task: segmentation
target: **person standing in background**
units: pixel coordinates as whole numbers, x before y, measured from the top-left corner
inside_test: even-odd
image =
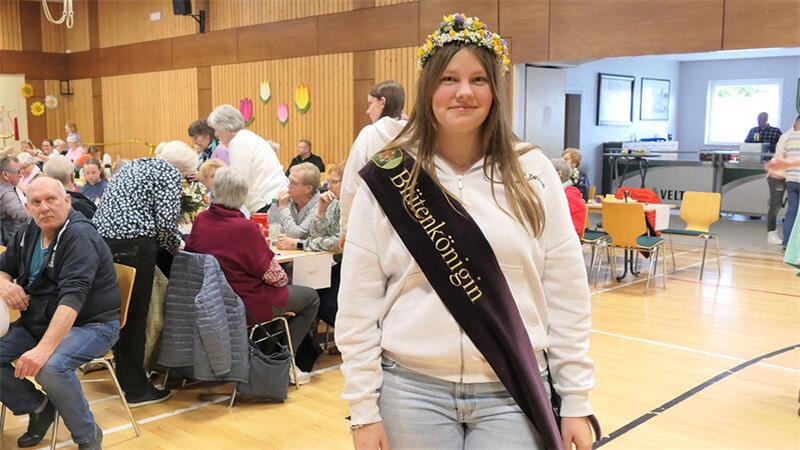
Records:
[[[768,243],[777,245],[783,242],[777,230],[777,214],[783,204],[784,193],[786,189],[786,183],[783,177],[773,171],[767,173],[767,180],[769,188],[769,207],[767,217],[767,239]],[[769,143],[769,152],[775,152],[777,144],[781,136],[781,129],[770,126],[768,122],[768,114],[762,111],[757,117],[758,126],[751,128],[744,142],[747,143]]]
[[[783,230],[784,234],[781,243],[785,249],[792,233],[800,202],[800,168],[790,167],[785,170],[785,188],[788,202],[786,216],[784,220]],[[800,159],[800,114],[795,119],[794,126],[781,136],[776,145],[775,158],[780,160],[784,159],[793,160]],[[772,171],[769,173],[776,173]]]
[[[320,173],[325,173],[325,165],[321,157],[312,153],[312,149],[311,142],[306,139],[299,139],[297,147],[297,156],[293,158],[286,172],[286,176],[288,177],[293,166],[306,162],[311,163],[318,167]]]

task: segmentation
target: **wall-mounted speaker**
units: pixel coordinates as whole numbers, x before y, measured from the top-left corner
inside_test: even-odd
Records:
[[[173,0],[173,11],[175,15],[192,15],[192,9],[191,0]]]

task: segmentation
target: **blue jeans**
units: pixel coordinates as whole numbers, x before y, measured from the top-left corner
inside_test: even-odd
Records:
[[[787,204],[787,210],[783,225],[783,247],[786,247],[790,238],[798,211],[798,203],[800,203],[800,183],[796,182],[786,182]]]
[[[94,420],[75,371],[79,366],[105,354],[117,340],[119,333],[119,321],[101,323],[93,323],[72,327],[46,363],[35,377],[71,432],[73,441],[79,444],[89,442],[94,436]],[[0,401],[18,415],[34,412],[44,399],[46,395],[37,390],[29,380],[16,378],[11,362],[38,344],[37,339],[33,336],[17,321],[11,325],[6,335],[0,338]]]
[[[455,383],[423,375],[403,367],[392,361],[385,359],[382,363],[384,378],[379,398],[379,408],[391,449],[485,449],[489,448],[508,449],[543,449],[544,446],[538,433],[505,388],[500,382],[478,383]]]

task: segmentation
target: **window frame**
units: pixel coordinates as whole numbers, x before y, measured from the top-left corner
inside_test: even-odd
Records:
[[[782,107],[783,85],[783,78],[760,78],[758,79],[740,79],[718,80],[709,80],[707,86],[706,111],[704,138],[704,145],[708,146],[719,145],[729,146],[733,145],[737,145],[743,142],[749,128],[742,132],[742,138],[732,142],[711,141],[711,123],[713,112],[712,92],[715,87],[722,86],[762,85],[777,85],[778,89],[778,98],[777,111],[775,116],[769,118],[776,123],[780,123],[780,115]]]

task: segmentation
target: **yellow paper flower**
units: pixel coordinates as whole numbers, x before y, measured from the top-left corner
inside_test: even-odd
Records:
[[[25,83],[21,89],[20,90],[21,95],[25,98],[30,98],[34,96],[34,90],[33,86],[29,83]]]
[[[35,117],[39,117],[45,114],[45,107],[43,103],[39,101],[36,101],[31,104],[30,108],[31,114]]]

